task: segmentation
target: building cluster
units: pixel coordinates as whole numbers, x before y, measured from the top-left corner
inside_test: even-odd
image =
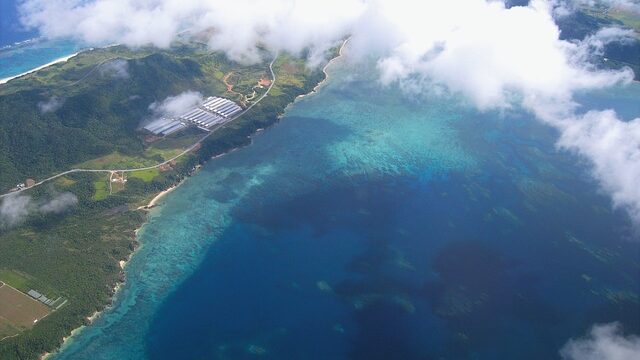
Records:
[[[167,118],[163,117],[150,123],[144,127],[144,129],[156,135],[161,135],[166,136],[178,131],[186,127],[186,125],[177,119]]]
[[[17,184],[14,190],[23,190],[27,188],[31,187],[35,185],[35,180],[33,179],[29,178],[23,183]]]
[[[46,296],[42,294],[35,290],[31,289],[26,293],[30,296],[46,305],[53,307],[55,303],[62,299],[61,298],[55,299],[55,300],[47,298]]]
[[[156,135],[166,136],[183,129],[190,125],[196,126],[204,130],[209,131],[213,127],[217,125],[221,125],[233,119],[238,114],[242,112],[242,108],[230,100],[218,97],[209,97],[199,106],[191,109],[182,115],[175,118],[162,118],[154,121],[144,126],[144,129]]]

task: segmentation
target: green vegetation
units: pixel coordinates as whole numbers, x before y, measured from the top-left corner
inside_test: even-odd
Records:
[[[608,6],[604,4],[593,6],[586,6],[588,5],[581,6],[580,10],[586,14],[601,21],[615,24],[619,26],[630,28],[640,33],[640,15],[627,9],[613,6]]]
[[[568,40],[581,40],[590,35],[594,34],[599,30],[605,27],[620,27],[634,30],[635,34],[635,39],[623,42],[619,41],[614,41],[604,46],[604,54],[598,60],[598,65],[605,68],[618,69],[625,67],[629,67],[634,71],[636,80],[640,80],[640,16],[631,12],[626,12],[620,9],[610,8],[604,5],[594,7],[584,6],[570,15],[562,17],[557,20],[558,25],[561,31],[561,38]]]
[[[0,269],[0,281],[22,291],[27,291],[32,288],[29,283],[29,279],[26,274],[22,274],[14,270]]]
[[[93,196],[92,197],[93,201],[98,201],[106,199],[109,194],[108,188],[108,184],[105,179],[100,179],[102,180],[97,180],[93,182],[95,191]]]
[[[0,190],[4,192],[28,177],[40,179],[71,168],[113,169],[153,165],[174,157],[203,136],[198,130],[190,129],[163,139],[150,139],[136,130],[141,120],[149,116],[148,105],[186,90],[194,90],[206,95],[218,95],[245,101],[255,90],[258,96],[266,90],[255,86],[268,72],[268,61],[250,66],[235,63],[199,44],[180,44],[169,50],[140,49],[135,52],[119,46],[86,52],[63,64],[56,65],[0,86]],[[276,122],[288,104],[301,94],[309,92],[324,76],[319,69],[309,70],[301,60],[285,54],[280,56],[273,67],[278,79],[271,93],[244,116],[220,129],[202,143],[200,149],[158,169],[125,173],[126,183],[110,181],[109,173],[73,173],[27,191],[34,201],[43,201],[63,192],[72,192],[78,199],[78,205],[60,214],[31,213],[19,227],[0,228],[0,279],[23,290],[30,287],[68,299],[68,303],[17,336],[0,341],[0,359],[36,359],[43,353],[55,349],[72,330],[85,323],[88,316],[109,304],[115,286],[124,277],[118,262],[127,259],[136,246],[135,231],[145,220],[145,212],[138,209],[158,192],[178,183],[199,165],[212,157],[248,143],[251,134]],[[127,62],[129,78],[115,78],[103,75],[99,69],[112,59],[121,59]],[[59,109],[41,114],[37,104],[53,99],[63,100]],[[234,93],[228,93],[222,77],[233,72]],[[119,179],[123,174],[112,174]]]
[[[157,176],[159,176],[159,170],[156,168],[153,169],[137,171],[129,173],[129,176],[132,177],[140,179],[145,182],[149,182],[155,178]]]
[[[0,309],[0,339],[7,337],[14,336],[26,329],[33,327],[34,323],[51,313],[52,309],[46,305],[33,299],[12,287],[0,282],[0,302],[3,306]]]

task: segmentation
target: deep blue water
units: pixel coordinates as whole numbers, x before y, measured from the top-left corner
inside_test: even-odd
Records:
[[[20,1],[16,0],[2,0],[0,3],[0,48],[9,45],[27,40],[38,36],[37,32],[31,29],[26,28],[19,22],[19,13],[17,5]]]
[[[594,323],[621,321],[629,332],[640,333],[640,243],[632,241],[627,214],[612,210],[609,198],[599,191],[583,160],[555,149],[557,134],[521,112],[479,113],[452,98],[428,98],[417,101],[369,81],[373,70],[340,61],[330,68],[331,78],[319,92],[290,106],[282,122],[254,137],[254,144],[212,161],[166,198],[139,234],[143,246],[126,267],[127,281],[118,296],[115,307],[73,337],[54,359],[535,359],[554,359],[567,339],[583,335]],[[613,104],[623,113],[632,115],[635,102],[621,100]],[[605,104],[606,93],[583,95],[588,104]]]

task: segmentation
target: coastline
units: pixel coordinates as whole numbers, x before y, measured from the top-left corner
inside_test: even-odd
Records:
[[[328,67],[335,61],[343,56],[343,51],[348,42],[349,42],[350,38],[346,38],[342,43],[338,51],[338,55],[328,61],[322,69],[324,75],[324,79],[317,84],[309,93],[298,95],[294,101],[294,103],[306,97],[314,94],[319,91],[319,90],[329,78],[329,74],[327,71]]]
[[[57,59],[45,64],[17,75],[11,76],[6,78],[0,79],[0,85],[4,84],[14,79],[19,78],[43,69],[56,64],[66,62],[72,58],[80,54],[83,51],[80,51],[73,54],[63,57]]]
[[[124,269],[133,256],[142,246],[138,246],[130,253],[125,260],[120,260],[118,264],[121,270],[120,275],[121,273],[122,280],[118,280],[112,288],[112,294],[110,299],[110,303],[101,310],[95,310],[93,314],[85,318],[86,319],[86,323],[72,330],[68,336],[63,337],[61,345],[53,351],[44,353],[40,356],[40,360],[45,360],[56,354],[64,345],[68,340],[72,338],[84,328],[90,325],[101,316],[104,312],[112,307],[116,300],[121,288],[125,284]],[[156,194],[147,205],[138,207],[136,210],[141,211],[147,211],[155,207],[162,198],[174,190],[184,182],[183,178],[179,183],[168,188]],[[145,220],[139,227],[134,230],[136,240],[140,229],[146,224]]]
[[[146,219],[134,232],[136,241],[139,245],[128,255],[126,260],[120,260],[119,265],[121,269],[121,274],[122,280],[118,280],[113,288],[113,295],[111,296],[110,303],[101,310],[97,310],[92,314],[86,318],[87,323],[80,326],[72,330],[68,336],[63,337],[61,345],[53,351],[42,354],[40,359],[45,360],[58,353],[63,348],[65,344],[86,327],[90,325],[102,315],[106,311],[112,308],[115,303],[121,288],[125,285],[126,279],[124,276],[124,271],[127,264],[143,245],[138,242],[138,233],[147,223]],[[243,147],[244,146],[232,148],[212,157],[203,163],[196,166],[193,171],[183,178],[177,183],[158,193],[153,197],[147,205],[140,206],[135,210],[142,211],[149,211],[153,208],[157,207],[158,203],[161,199],[184,183],[184,181],[196,173],[207,162],[222,157]],[[349,39],[343,41],[338,53],[338,55],[329,60],[322,70],[324,77],[309,93],[299,95],[283,109],[283,113],[286,112],[287,108],[302,98],[317,92],[329,77],[329,75],[326,70],[335,60],[342,56],[342,52]],[[77,53],[64,59],[60,59],[56,62],[66,61],[79,53]],[[254,134],[264,130],[264,128],[258,128]],[[32,70],[31,72],[38,70]]]
[[[113,287],[113,291],[110,299],[110,303],[101,310],[97,310],[92,314],[86,318],[86,323],[72,330],[68,336],[63,337],[61,345],[53,351],[44,353],[40,356],[40,360],[47,360],[53,355],[57,354],[60,349],[72,338],[86,327],[90,325],[99,318],[106,311],[112,308],[115,303],[121,288],[125,285],[126,279],[124,276],[124,271],[128,263],[132,258],[143,246],[137,240],[139,231],[147,224],[146,219],[141,225],[134,230],[135,237],[136,241],[139,245],[129,254],[125,260],[120,260],[118,263],[121,270],[121,275],[123,280],[118,280]],[[136,208],[137,211],[149,211],[157,206],[161,199],[184,183],[184,181],[196,173],[203,165],[197,165],[192,173],[181,180],[177,183],[158,193],[152,198],[148,204]],[[226,155],[240,148],[236,147],[217,155],[211,157],[210,161]]]
[[[160,192],[152,198],[148,204],[143,206],[138,207],[137,210],[148,210],[156,206],[161,199],[169,193],[176,189],[182,182],[182,181],[176,185],[174,185]]]

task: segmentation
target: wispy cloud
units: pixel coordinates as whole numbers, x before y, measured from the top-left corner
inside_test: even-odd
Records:
[[[66,192],[62,193],[43,203],[39,206],[38,210],[43,213],[60,213],[65,211],[69,208],[77,205],[78,201],[77,197],[73,193]]]
[[[104,77],[108,77],[118,79],[127,79],[130,77],[128,63],[126,60],[120,59],[114,59],[103,64],[99,67],[99,71],[100,75]]]
[[[577,339],[572,339],[564,346],[560,352],[563,359],[568,360],[625,360],[638,359],[640,356],[640,337],[631,335],[625,336],[619,323],[612,323],[611,324],[595,325],[587,336]]]
[[[50,112],[54,112],[61,108],[64,103],[64,99],[54,96],[45,101],[40,102],[37,104],[38,108],[42,114],[48,113]]]
[[[31,196],[20,194],[11,195],[4,198],[0,203],[0,229],[5,228],[11,228],[20,224],[26,220],[28,216],[40,213],[42,214],[61,213],[76,205],[78,201],[77,197],[72,193],[67,192],[63,193],[59,193],[47,200],[36,201]]]
[[[29,214],[31,203],[31,197],[17,194],[12,196],[5,197],[3,201],[0,204],[0,227],[12,227],[22,222]]]
[[[157,117],[165,116],[178,116],[182,114],[188,109],[200,104],[203,100],[203,96],[201,93],[194,91],[186,91],[174,96],[168,97],[162,101],[153,103],[148,107]]]

